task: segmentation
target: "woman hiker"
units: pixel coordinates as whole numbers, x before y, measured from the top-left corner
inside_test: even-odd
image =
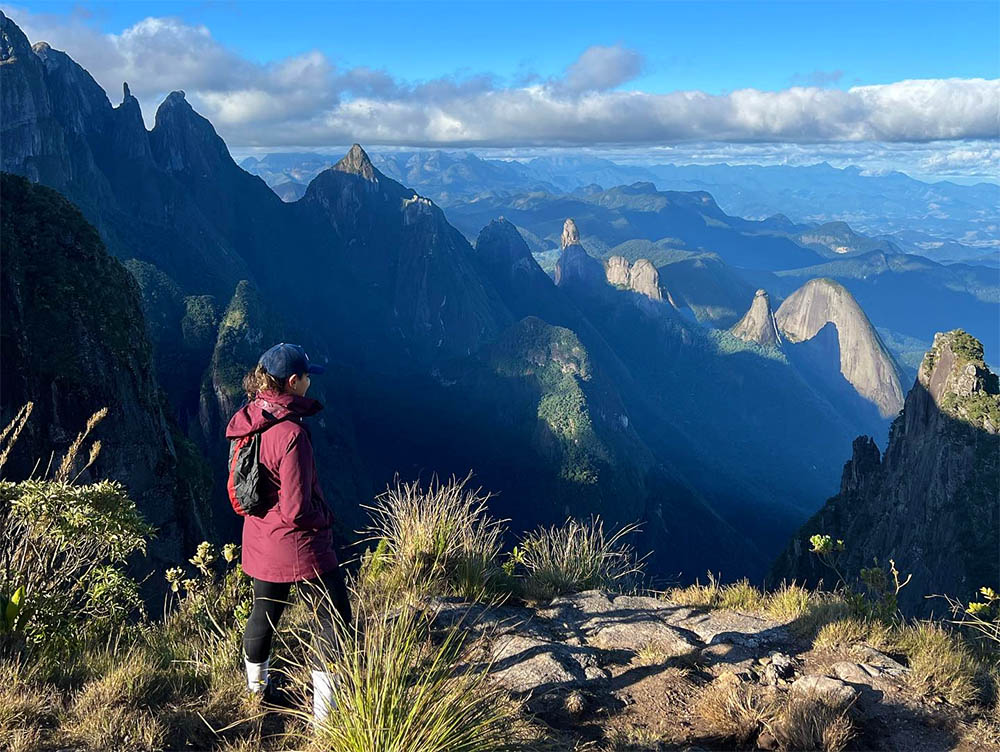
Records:
[[[320,620],[311,651],[314,723],[320,724],[327,718],[332,700],[332,677],[327,668],[334,640],[335,617],[339,616],[345,626],[351,623],[351,611],[344,579],[334,548],[332,532],[333,515],[320,490],[309,432],[302,420],[322,410],[320,402],[305,396],[310,384],[310,374],[323,373],[324,367],[312,363],[301,346],[282,343],[268,349],[242,383],[250,401],[230,419],[225,436],[232,441],[259,432],[259,482],[260,511],[245,515],[242,540],[242,567],[253,580],[254,601],[244,634],[244,657],[248,689],[278,703],[278,694],[267,672],[273,636],[294,582]]]

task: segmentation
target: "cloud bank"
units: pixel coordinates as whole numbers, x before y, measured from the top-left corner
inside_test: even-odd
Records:
[[[641,74],[645,63],[640,53],[620,46],[590,46],[557,77],[507,85],[490,74],[412,82],[366,67],[339,67],[316,49],[266,64],[248,60],[218,42],[207,28],[167,17],[147,18],[117,34],[101,34],[79,16],[56,16],[3,7],[33,42],[47,41],[82,64],[107,91],[118,92],[124,80],[140,100],[149,124],[155,107],[170,90],[183,89],[194,106],[211,121],[232,147],[313,147],[357,141],[371,145],[508,147],[613,146],[640,147],[701,142],[816,144],[876,142],[891,143],[959,142],[974,139],[992,141],[1000,138],[1000,79],[926,79],[838,89],[828,87],[842,75],[817,72],[801,78],[810,83],[776,91],[741,89],[721,96],[694,90],[656,93],[618,89]],[[978,154],[957,144],[939,156],[942,167],[971,166]],[[996,149],[987,150],[987,158],[996,160]]]

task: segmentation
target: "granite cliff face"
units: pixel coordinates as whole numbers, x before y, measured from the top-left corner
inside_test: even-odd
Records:
[[[103,451],[83,480],[109,477],[125,484],[145,518],[159,529],[141,575],[156,566],[169,566],[185,559],[194,544],[213,534],[209,512],[200,502],[208,491],[206,469],[191,444],[177,430],[164,406],[152,367],[151,348],[144,329],[138,286],[122,265],[107,254],[94,228],[58,192],[4,172],[0,183],[2,266],[2,356],[3,397],[0,403],[0,423],[5,425],[24,402],[33,401],[36,408],[4,471],[9,479],[28,477],[38,459],[43,469],[53,451],[57,461],[93,412],[107,406],[108,415],[95,432]],[[149,586],[161,589],[161,579]]]
[[[818,278],[809,281],[786,299],[775,314],[777,326],[790,342],[797,343],[810,340],[831,323],[836,329],[841,373],[860,395],[875,404],[883,417],[890,418],[896,415],[903,403],[899,369],[864,312],[850,293],[840,284],[830,279]]]
[[[780,345],[782,340],[770,303],[770,299],[767,292],[762,289],[757,289],[751,307],[740,321],[729,330],[734,335],[741,339],[767,347],[775,347]]]
[[[936,336],[932,349],[927,353],[901,413],[891,426],[888,445],[882,456],[871,437],[855,439],[852,458],[845,465],[839,492],[802,528],[773,567],[774,578],[830,579],[830,573],[809,552],[808,538],[814,534],[827,534],[845,541],[843,568],[849,577],[856,576],[861,568],[893,558],[902,574],[913,573],[913,581],[900,594],[902,608],[909,613],[943,612],[943,602],[924,601],[924,595],[944,594],[967,599],[981,586],[997,587],[1000,582],[997,545],[1000,535],[997,500],[1000,496],[1000,389],[996,375],[985,366],[981,344],[965,332],[957,330]]]

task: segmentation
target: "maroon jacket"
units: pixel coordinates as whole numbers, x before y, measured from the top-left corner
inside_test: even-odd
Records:
[[[267,428],[261,438],[260,460],[262,475],[262,492],[268,510],[261,516],[244,517],[242,545],[242,566],[247,575],[269,582],[292,582],[314,578],[338,567],[332,536],[333,515],[320,490],[310,437],[300,419],[318,413],[323,406],[316,400],[287,393],[265,391],[257,394],[256,398],[233,415],[226,429],[226,437],[231,440]]]

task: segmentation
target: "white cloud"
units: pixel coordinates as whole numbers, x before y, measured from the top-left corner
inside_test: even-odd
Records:
[[[717,96],[694,90],[657,93],[616,89],[642,72],[642,55],[620,46],[586,48],[558,79],[522,76],[520,84],[505,84],[488,74],[410,83],[369,67],[338,68],[321,51],[310,51],[265,65],[244,58],[215,40],[209,29],[172,18],[147,18],[117,34],[99,34],[82,16],[56,16],[12,8],[8,13],[33,42],[44,40],[73,57],[108,91],[117,91],[127,79],[150,124],[154,107],[170,89],[183,89],[194,107],[211,120],[231,146],[321,146],[337,143],[396,144],[414,146],[476,147],[615,145],[649,148],[671,144],[714,142],[816,145],[834,143],[913,143],[999,138],[1000,79],[927,79],[839,89],[823,87],[839,78],[839,72],[810,74],[803,79],[822,85],[793,86],[779,91],[744,89]]]

